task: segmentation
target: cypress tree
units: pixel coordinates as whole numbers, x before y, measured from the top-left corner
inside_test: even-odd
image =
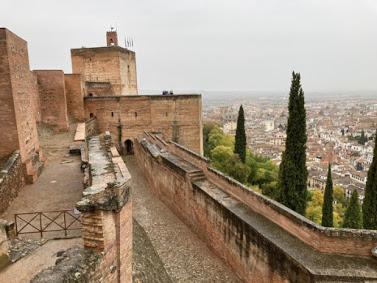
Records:
[[[246,155],[246,142],[245,125],[245,120],[243,106],[241,105],[239,109],[236,132],[235,141],[235,145],[234,152],[238,154],[242,162],[245,163]]]
[[[307,140],[306,127],[306,114],[304,96],[300,81],[300,74],[293,72],[288,105],[289,113],[287,127],[286,131],[287,135],[286,142],[286,148],[282,155],[282,161],[279,170],[280,201],[285,205],[295,211],[303,215],[305,213],[307,198],[307,180],[308,174],[306,166],[306,144]]]
[[[324,200],[322,210],[322,226],[329,227],[333,227],[333,185],[331,171],[331,166],[329,163],[328,169],[327,180],[324,195]]]
[[[370,229],[377,230],[377,134],[376,134],[373,160],[368,172],[368,176],[366,185],[365,190],[365,196],[362,208],[363,216],[363,224],[365,229]]]
[[[360,204],[358,198],[358,194],[356,190],[354,190],[351,196],[350,202],[345,213],[345,216],[343,226],[345,228],[361,229],[362,227],[362,214]]]
[[[364,145],[366,144],[364,143],[366,143],[368,139],[366,138],[364,129],[362,129],[360,138],[359,139],[359,144]]]

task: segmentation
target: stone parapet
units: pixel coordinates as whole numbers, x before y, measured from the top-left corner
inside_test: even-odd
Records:
[[[85,248],[94,251],[101,252],[103,256],[96,271],[104,275],[100,278],[106,282],[131,282],[132,270],[132,205],[130,195],[131,186],[130,188],[131,177],[125,164],[113,144],[109,132],[103,135],[88,137],[88,156],[89,176],[88,187],[84,190],[82,199],[76,204],[76,208],[82,213],[82,236]]]
[[[135,144],[135,154],[139,165],[142,169],[154,193],[178,216],[221,258],[246,282],[377,282],[377,272],[376,263],[371,251],[377,244],[377,231],[325,228],[315,224],[285,207],[257,193],[210,167],[208,160],[175,143],[164,143],[154,134],[148,133],[139,138]]]

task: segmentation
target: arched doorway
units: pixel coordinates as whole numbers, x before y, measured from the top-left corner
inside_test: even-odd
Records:
[[[134,152],[133,146],[133,142],[129,139],[128,138],[125,142],[125,149],[126,155],[132,155]]]

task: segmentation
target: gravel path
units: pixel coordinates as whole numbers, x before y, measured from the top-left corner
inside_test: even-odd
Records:
[[[134,219],[133,224],[133,277],[133,283],[149,282],[160,283],[171,283],[171,280],[167,273],[161,260],[155,250],[143,228]]]
[[[182,222],[160,201],[154,196],[148,188],[147,182],[133,157],[126,157],[126,164],[132,176],[133,211],[133,215],[137,222],[142,226],[165,267],[166,271],[173,282],[239,282],[236,276],[219,258],[215,256],[201,240]]]

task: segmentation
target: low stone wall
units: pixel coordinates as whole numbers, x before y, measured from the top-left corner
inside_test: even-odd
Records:
[[[121,157],[112,143],[110,135],[103,135],[90,137],[88,141],[88,163],[90,170],[89,186],[84,191],[82,200],[77,203],[76,207],[82,214],[82,236],[85,248],[103,253],[102,259],[96,271],[97,277],[93,278],[93,282],[113,282],[132,282],[132,205],[130,191],[131,176]]]
[[[372,257],[371,251],[377,244],[377,232],[369,230],[360,230],[333,228],[328,228],[318,225],[281,204],[266,197],[256,192],[233,179],[210,167],[209,160],[201,156],[178,144],[170,143],[168,147],[170,151],[195,165],[200,168],[211,181],[219,186],[225,191],[246,204],[256,212],[264,216],[307,244],[313,248],[321,252],[333,254],[342,254],[350,256],[361,256]]]
[[[21,188],[24,186],[25,182],[23,174],[23,166],[21,161],[21,157],[19,151],[16,151],[10,156],[5,165],[0,171],[0,214],[4,212],[8,207],[11,201],[16,198]]]
[[[209,167],[209,161],[199,155],[176,144],[162,142],[159,137],[150,134],[135,142],[135,157],[154,193],[179,217],[221,258],[246,282],[360,282],[377,280],[377,270],[374,259],[370,256],[370,248],[374,246],[375,232],[340,229],[326,229],[317,225],[294,213],[290,210],[250,190],[232,179]],[[318,235],[323,235],[323,242],[327,249],[314,249],[310,239],[314,241]],[[306,234],[307,238],[301,236]]]

